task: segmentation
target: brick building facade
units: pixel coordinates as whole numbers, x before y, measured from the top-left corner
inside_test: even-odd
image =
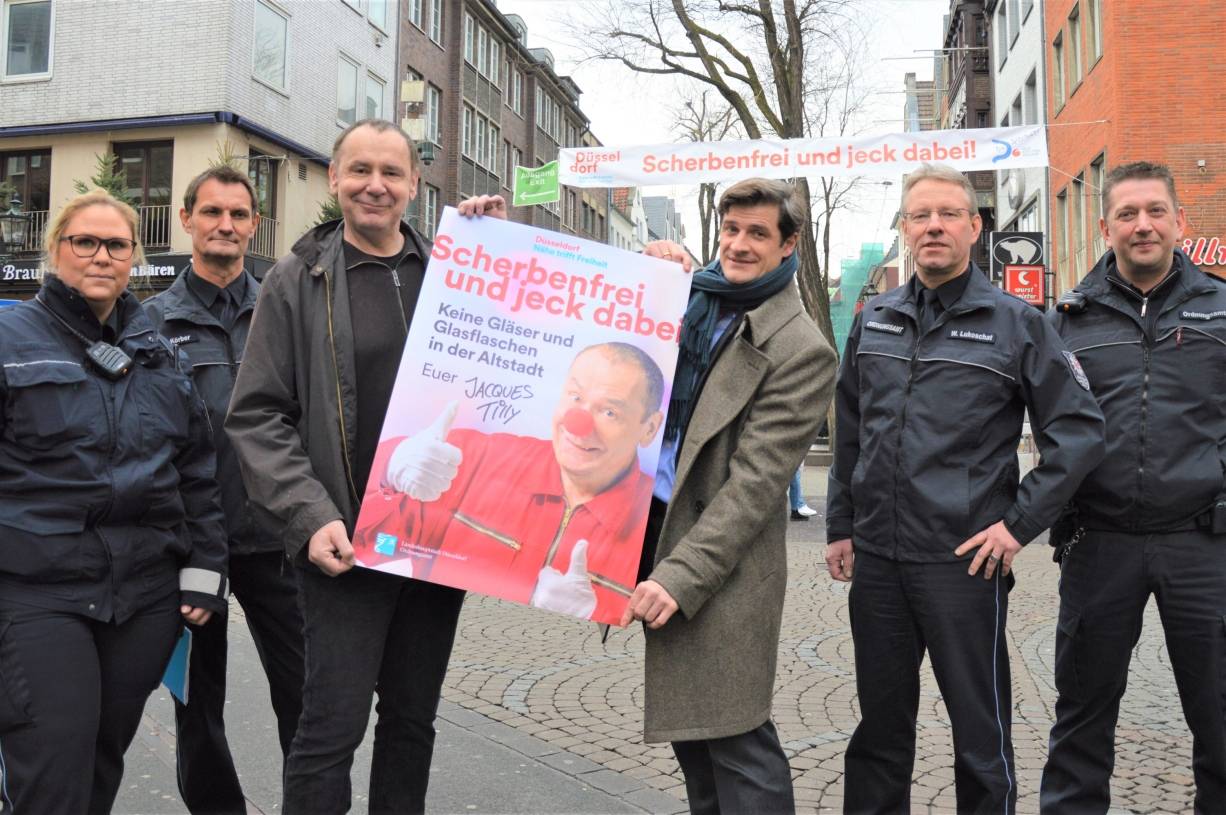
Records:
[[[501,13],[493,0],[400,0],[398,52],[401,79],[421,80],[421,101],[398,98],[397,117],[422,118],[421,140],[428,143],[434,160],[423,168],[420,194],[407,215],[424,234],[432,235],[442,208],[473,194],[500,194],[510,200],[515,166],[535,167],[556,159],[560,148],[599,145],[579,104],[581,90],[573,80],[556,72],[553,57],[547,49],[528,47],[528,29],[519,15]],[[563,188],[559,203],[511,209],[512,220],[604,242],[609,240],[609,190]]]
[[[1106,249],[1098,226],[1102,177],[1111,166],[1142,159],[1170,165],[1189,224],[1185,235],[1194,251],[1201,237],[1201,256],[1220,246],[1216,257],[1201,257],[1198,261],[1206,271],[1226,275],[1226,116],[1226,53],[1221,32],[1226,31],[1226,6],[1212,0],[1190,0],[1170,9],[1142,0],[1048,0],[1045,16],[1048,90],[1052,242],[1058,293],[1076,284]]]

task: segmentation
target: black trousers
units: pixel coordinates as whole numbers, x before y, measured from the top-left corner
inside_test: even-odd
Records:
[[[723,738],[672,743],[672,747],[684,774],[690,811],[696,815],[718,815],[722,813],[750,813],[765,815],[795,812],[795,806],[790,768],[772,722],[768,721],[749,732]]]
[[[306,646],[306,678],[303,695],[303,711],[286,766],[283,813],[347,813],[351,803],[350,771],[354,753],[365,735],[373,695],[378,694],[369,796],[369,813],[423,813],[435,735],[433,726],[464,594],[460,590],[356,567],[336,578],[326,576],[313,565],[297,567]]]
[[[1226,537],[1195,531],[1142,535],[1090,530],[1063,562],[1060,583],[1060,610],[1056,642],[1057,720],[1050,734],[1049,757],[1042,776],[1040,806],[1043,813],[1106,813],[1110,803],[1110,779],[1114,764],[1115,730],[1133,649],[1140,638],[1144,609],[1150,595],[1155,595],[1184,715],[1193,736],[1193,772],[1196,784],[1195,812],[1226,813]]]
[[[75,815],[110,812],[122,778],[124,754],[136,733],[146,701],[159,682],[182,624],[177,591],[143,609],[119,626],[68,613],[45,610],[0,599],[0,811],[17,815]]]
[[[857,551],[849,603],[861,720],[851,739],[845,757],[845,813],[909,813],[912,772],[914,763],[921,663],[927,652],[950,718],[953,734],[957,809],[959,813],[1014,813],[1017,794],[1011,738],[1011,684],[1005,633],[1010,578],[968,576],[969,559],[945,563],[904,563]]]
[[[175,701],[178,786],[187,809],[196,815],[223,813],[246,814],[246,804],[227,741],[223,718],[226,695],[227,653],[227,616],[215,614],[203,627],[194,626],[187,706]],[[229,573],[231,591],[241,605],[268,682],[283,757],[287,757],[300,715],[304,667],[301,614],[297,600],[297,584],[292,568],[280,552],[230,556]]]

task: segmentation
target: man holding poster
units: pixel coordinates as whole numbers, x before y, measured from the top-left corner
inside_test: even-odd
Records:
[[[662,423],[663,375],[655,361],[635,344],[607,341],[584,349],[574,357],[551,417],[548,439],[449,427],[457,412],[454,402],[430,426],[409,437],[393,436],[380,443],[354,541],[358,562],[371,566],[400,561],[389,570],[606,623],[617,623],[633,588],[653,479],[639,467],[638,450],[652,444]]]
[[[802,309],[795,281],[797,235],[805,226],[796,190],[784,182],[751,178],[728,187],[720,200],[719,260],[696,274],[680,340],[681,353],[668,412],[645,544],[643,579],[631,597],[622,624],[641,619],[646,624],[645,741],[670,741],[684,773],[691,812],[791,812],[795,809],[789,765],[770,717],[786,579],[787,487],[825,416],[834,383],[837,356]],[[666,241],[648,245],[647,253],[684,262],[684,248]]]
[[[369,791],[371,813],[423,812],[435,734],[433,723],[464,593],[454,589],[353,567],[353,550],[350,541],[397,371],[387,360],[399,359],[421,288],[430,245],[401,219],[417,191],[419,172],[416,146],[395,124],[381,120],[363,120],[340,133],[329,166],[329,186],[338,199],[344,218],[315,226],[268,272],[261,290],[226,424],[252,503],[280,522],[285,550],[295,566],[304,620],[306,671],[302,713],[285,771],[284,813],[346,812],[351,804],[350,767],[365,733],[375,691],[379,696]]]

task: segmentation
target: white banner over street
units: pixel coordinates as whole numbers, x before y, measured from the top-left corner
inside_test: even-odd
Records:
[[[945,163],[963,171],[1040,167],[1048,166],[1046,135],[1042,125],[1016,127],[914,132],[836,139],[771,139],[671,144],[617,148],[567,148],[559,151],[560,183],[580,187],[653,186],[741,180],[749,177],[788,178],[807,176],[900,176],[926,162]]]

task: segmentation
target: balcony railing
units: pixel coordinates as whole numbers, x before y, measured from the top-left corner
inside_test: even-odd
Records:
[[[171,205],[142,205],[137,207],[140,218],[140,241],[146,252],[154,250],[164,250],[169,248],[173,213]]]
[[[21,213],[28,217],[25,241],[23,247],[18,250],[17,254],[36,254],[41,252],[44,233],[49,215],[49,210],[34,210]]]
[[[250,244],[249,253],[260,257],[274,260],[278,257],[275,238],[278,221],[269,217],[262,217]]]

